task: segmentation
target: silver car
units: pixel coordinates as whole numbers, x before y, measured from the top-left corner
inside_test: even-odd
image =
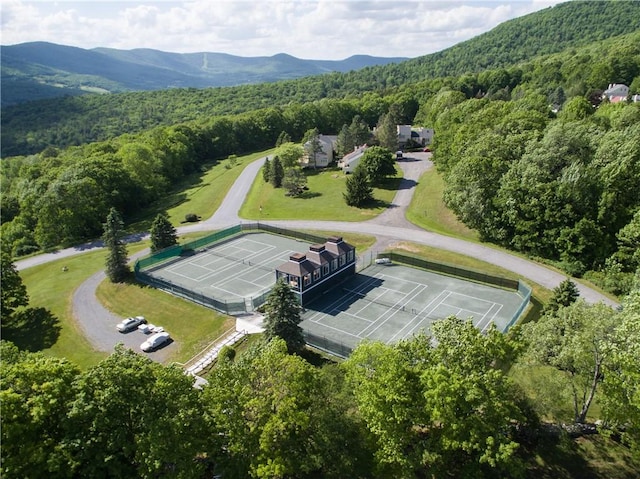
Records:
[[[140,348],[145,352],[153,351],[163,345],[170,340],[170,335],[166,332],[160,332],[154,334],[141,344]]]
[[[139,325],[144,324],[148,321],[142,316],[137,316],[135,317],[130,317],[117,324],[116,328],[119,332],[124,333],[137,329]]]

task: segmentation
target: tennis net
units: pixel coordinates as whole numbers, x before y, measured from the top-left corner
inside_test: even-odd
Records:
[[[371,303],[378,304],[385,307],[409,314],[413,315],[417,315],[419,314],[417,310],[413,308],[409,308],[406,304],[400,304],[388,302],[383,301],[379,299],[374,299],[367,296],[367,294],[360,291],[347,289],[348,288],[342,288],[343,292],[350,294]]]
[[[226,259],[239,264],[242,264],[261,269],[265,271],[273,272],[276,268],[269,267],[263,264],[247,259],[239,258],[232,256],[222,254],[214,251],[208,248],[204,248],[203,251],[210,255]]]

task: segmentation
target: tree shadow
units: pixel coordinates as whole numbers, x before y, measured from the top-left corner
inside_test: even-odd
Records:
[[[12,342],[21,349],[32,352],[39,351],[52,347],[57,341],[60,335],[61,328],[59,320],[46,308],[39,307],[35,308],[28,308],[16,313],[16,322],[10,326],[3,329],[3,338]]]
[[[301,195],[293,196],[290,198],[301,199],[309,199],[317,197],[322,196],[322,193],[318,192],[309,191],[305,191],[300,194]]]
[[[392,178],[384,178],[376,182],[374,186],[379,189],[386,190],[398,190],[403,181],[403,178],[394,177]],[[414,180],[405,180],[408,182]]]

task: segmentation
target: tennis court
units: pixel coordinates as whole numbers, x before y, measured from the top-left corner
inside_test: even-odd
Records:
[[[462,319],[472,319],[473,324],[484,332],[494,323],[500,331],[505,331],[522,306],[523,298],[517,291],[503,289],[397,264],[370,266],[309,305],[303,315],[302,327],[309,343],[322,348],[324,340],[327,347],[323,348],[335,352],[335,345],[342,351],[348,352],[364,339],[393,343],[423,331],[429,334],[430,326],[435,320],[454,315]]]
[[[275,268],[288,260],[293,253],[307,251],[311,243],[267,233],[245,233],[243,235],[220,242],[198,251],[189,256],[182,256],[160,264],[146,271],[148,275],[207,298],[213,298],[224,303],[244,303],[268,292],[275,283]]]

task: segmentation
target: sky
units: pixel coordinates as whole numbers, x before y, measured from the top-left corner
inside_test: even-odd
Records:
[[[0,0],[0,40],[2,45],[11,45],[25,42],[44,41],[83,48],[107,47],[120,49],[149,48],[175,53],[218,52],[247,57],[272,55],[283,53],[306,59],[339,60],[358,54],[386,57],[416,57],[439,51],[490,30],[502,22],[557,4],[563,0],[450,0],[234,0],[146,1],[132,0],[110,1],[93,0],[77,1],[42,1]]]

